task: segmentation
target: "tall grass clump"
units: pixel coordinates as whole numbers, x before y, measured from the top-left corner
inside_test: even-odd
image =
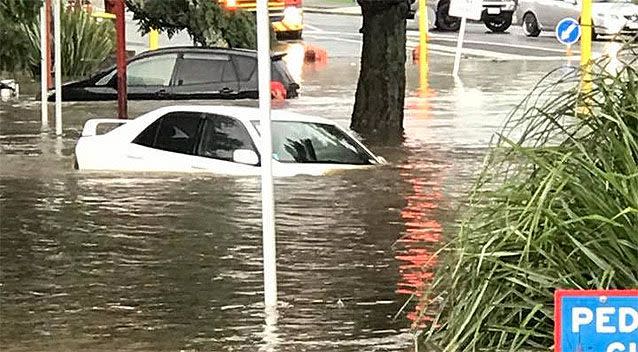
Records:
[[[556,288],[587,289],[638,288],[638,81],[636,44],[625,46],[618,56],[619,62],[602,59],[594,63],[590,91],[579,89],[579,72],[557,71],[545,78],[512,114],[504,132],[498,135],[470,197],[468,207],[457,235],[440,252],[441,263],[434,281],[422,296],[433,322],[422,334],[425,343],[444,351],[515,351],[550,350],[553,344],[553,293]]]
[[[95,70],[114,52],[115,38],[115,31],[112,21],[100,21],[81,10],[73,9],[68,9],[61,13],[61,51],[63,76],[69,78],[85,76]],[[0,50],[0,70],[12,72],[26,71],[36,78],[40,73],[40,23],[38,15],[41,1],[27,0],[1,0],[0,5],[0,36],[3,40],[2,50]]]
[[[63,76],[69,78],[86,76],[95,70],[114,52],[115,44],[115,31],[113,21],[99,21],[84,11],[74,9],[70,9],[61,13],[61,51]],[[40,56],[39,21],[28,25],[24,25],[25,32],[29,44],[29,48],[26,58],[28,67],[34,76],[39,75]]]
[[[38,16],[42,1],[26,0],[0,0],[0,38],[2,41],[0,48],[0,71],[5,71],[14,72],[28,69],[24,58],[27,54],[29,49],[28,41],[25,40],[24,25],[30,25],[37,21]]]

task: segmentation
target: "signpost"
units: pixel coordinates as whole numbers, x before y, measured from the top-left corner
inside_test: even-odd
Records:
[[[62,82],[61,35],[61,0],[54,0],[53,4],[54,12],[54,54],[55,76],[55,129],[58,136],[62,135],[62,92],[61,88]]]
[[[276,247],[274,205],[274,192],[272,168],[271,106],[271,93],[270,89],[271,73],[270,40],[270,21],[268,11],[268,0],[257,0],[257,10],[256,14],[257,20],[258,70],[260,127],[262,148],[261,165],[262,229],[264,288],[264,301],[267,312],[275,310],[277,303]]]
[[[467,19],[480,20],[483,9],[482,4],[482,0],[451,0],[449,10],[449,15],[452,16],[461,18],[461,23],[458,36],[456,52],[453,71],[453,76],[458,77],[458,73],[460,66],[461,53],[466,27]]]
[[[127,94],[127,75],[126,50],[125,27],[125,5],[124,0],[111,0],[113,10],[116,17],[115,21],[116,29],[116,69],[117,83],[118,105],[118,118],[123,119],[128,119]]]
[[[423,96],[427,91],[428,79],[428,73],[429,69],[428,65],[427,46],[428,20],[427,22],[427,0],[418,0],[419,11],[418,15],[419,23],[419,58],[420,88],[420,92]]]
[[[557,290],[554,295],[555,307],[555,352],[638,352],[638,289],[632,290]]]
[[[47,56],[46,60],[47,68],[47,88],[50,89],[54,88],[53,82],[52,51],[53,46],[52,41],[51,29],[52,17],[52,0],[45,0],[44,5],[46,8],[45,24],[46,28]]]
[[[580,20],[582,27],[582,36],[580,46],[581,51],[580,60],[583,73],[581,80],[581,88],[583,92],[589,92],[591,89],[590,64],[591,58],[592,36],[593,31],[592,24],[592,0],[583,0],[582,3]]]
[[[592,24],[592,0],[583,0],[582,3],[581,14],[580,18],[582,27],[581,54],[581,66],[585,67],[588,65],[591,58],[591,53],[592,31],[593,31]]]
[[[149,50],[157,50],[159,47],[159,31],[155,29],[152,29],[149,33]]]
[[[571,45],[576,43],[580,39],[581,33],[581,28],[576,19],[570,18],[565,18],[560,21],[556,27],[555,31],[556,37],[561,44],[567,45]]]
[[[44,128],[48,123],[48,107],[47,103],[48,93],[48,64],[48,54],[49,50],[48,43],[48,27],[49,23],[47,23],[48,13],[51,7],[47,8],[47,3],[44,2],[40,10],[40,42],[41,64],[41,123]]]
[[[558,24],[555,29],[555,35],[558,41],[566,46],[566,54],[569,61],[572,55],[571,45],[577,43],[581,36],[581,28],[577,21],[571,18],[563,18]]]

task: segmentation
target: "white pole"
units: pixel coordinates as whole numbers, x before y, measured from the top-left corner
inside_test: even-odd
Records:
[[[268,11],[268,0],[257,0],[257,14],[258,65],[260,123],[262,144],[261,167],[262,174],[261,178],[263,249],[264,293],[264,300],[266,308],[276,308],[277,302],[276,251],[273,178],[272,171],[272,159],[271,114],[271,93],[270,89],[271,71],[270,44],[270,21]]]
[[[461,53],[464,36],[466,28],[466,23],[467,19],[466,17],[462,17],[458,36],[456,52],[453,71],[452,73],[454,77],[458,77],[459,68],[460,68]]]
[[[279,350],[280,339],[277,327],[278,315],[276,307],[267,307],[265,310],[265,321],[262,338],[263,344],[259,350],[261,352],[274,352]]]
[[[61,95],[62,97],[61,87],[62,75],[61,52],[61,24],[60,22],[61,0],[54,0],[54,50],[55,72],[55,121],[56,135],[62,135],[62,102]]]
[[[47,45],[47,27],[48,23],[46,23],[46,2],[43,2],[40,12],[40,39],[41,61],[41,122],[43,127],[47,126],[48,122],[48,112],[47,97],[48,89],[47,54],[48,50]]]

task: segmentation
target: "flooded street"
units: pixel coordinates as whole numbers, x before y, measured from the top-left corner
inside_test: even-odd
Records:
[[[116,102],[68,103],[63,105],[64,137],[56,138],[51,130],[41,130],[39,103],[31,97],[20,102],[0,103],[0,345],[3,351],[202,351],[414,351],[411,327],[421,314],[413,304],[399,312],[411,293],[429,280],[434,250],[445,237],[453,234],[458,211],[493,133],[499,130],[508,113],[545,73],[565,62],[466,60],[460,85],[451,78],[452,58],[433,55],[428,98],[416,97],[418,74],[414,65],[408,65],[408,96],[406,100],[406,142],[400,147],[371,147],[390,162],[388,166],[371,170],[345,172],[323,177],[294,177],[275,180],[278,274],[280,309],[276,321],[265,322],[262,293],[260,179],[178,174],[109,173],[79,172],[73,169],[73,149],[86,119],[115,116]],[[302,81],[301,97],[281,104],[280,108],[326,117],[348,126],[359,69],[357,57],[335,57],[322,67],[303,63],[303,50],[291,45],[288,58],[290,72]],[[172,102],[129,102],[129,116],[135,116]],[[256,106],[256,101],[182,101],[177,104],[236,104]]]

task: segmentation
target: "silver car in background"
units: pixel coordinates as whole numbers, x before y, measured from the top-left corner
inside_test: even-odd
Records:
[[[509,28],[512,23],[513,16],[516,6],[515,0],[483,0],[482,5],[483,9],[480,21],[484,23],[487,28],[494,32],[504,32]],[[460,17],[449,16],[450,0],[427,0],[428,14],[428,22],[434,26],[437,30],[444,31],[458,31],[460,26],[461,21]],[[415,19],[414,23],[418,23],[418,0],[411,2],[411,18]]]
[[[543,31],[554,31],[560,20],[567,17],[579,20],[581,11],[582,0],[519,0],[516,17],[521,25],[525,35],[529,37],[537,37]],[[592,38],[594,39],[599,35],[616,35],[625,34],[634,35],[638,34],[638,5],[628,0],[594,0],[592,8]]]

